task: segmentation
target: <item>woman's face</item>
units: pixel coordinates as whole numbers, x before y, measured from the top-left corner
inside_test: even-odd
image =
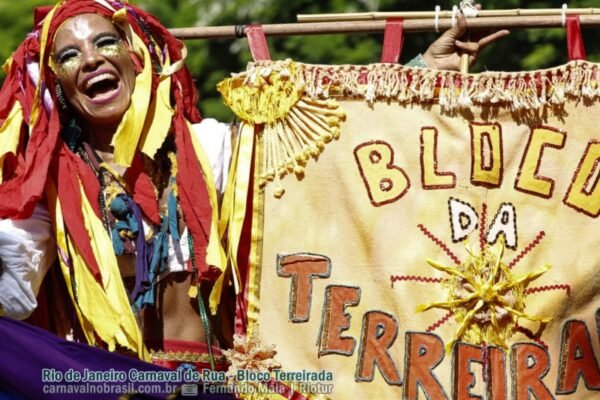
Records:
[[[84,122],[96,125],[118,125],[129,105],[135,84],[135,70],[127,47],[120,34],[109,20],[97,14],[82,14],[66,21],[56,33],[53,50],[53,59],[56,74],[63,89],[66,99]]]

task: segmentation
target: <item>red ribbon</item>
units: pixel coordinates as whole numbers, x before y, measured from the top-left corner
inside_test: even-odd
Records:
[[[271,59],[264,31],[261,25],[257,24],[258,25],[250,25],[246,27],[246,33],[248,40],[249,47],[254,61],[263,61]]]
[[[386,22],[381,60],[381,63],[397,63],[401,52],[404,38],[403,33],[403,18],[388,18]]]
[[[582,37],[579,16],[577,15],[568,15],[566,19],[567,44],[568,52],[568,61],[581,60],[586,60],[586,54]]]

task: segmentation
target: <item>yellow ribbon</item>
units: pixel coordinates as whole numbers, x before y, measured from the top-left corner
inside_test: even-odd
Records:
[[[211,227],[210,231],[206,257],[206,263],[217,268],[222,272],[220,277],[213,287],[209,300],[209,306],[213,314],[215,314],[220,300],[223,278],[225,274],[227,263],[225,252],[220,241],[218,223],[219,218],[218,213],[218,207],[217,192],[214,183],[210,162],[196,136],[193,126],[187,121],[188,127],[196,155],[200,163],[203,174],[204,174],[212,210]],[[189,295],[194,295],[193,290]]]
[[[23,120],[23,113],[22,108],[19,102],[16,100],[6,119],[0,128],[0,184],[3,180],[3,165],[6,154],[11,153],[15,156],[19,142]]]
[[[117,261],[112,248],[112,243],[101,222],[95,214],[81,186],[82,208],[86,229],[90,237],[93,252],[100,267],[102,286],[98,283],[86,264],[78,249],[67,233],[64,225],[61,208],[54,183],[50,180],[46,187],[49,208],[51,213],[59,250],[64,255],[70,258],[73,270],[72,274],[75,280],[76,294],[72,292],[71,272],[63,257],[59,257],[62,271],[71,297],[74,302],[77,295],[76,311],[82,326],[83,333],[90,344],[95,344],[95,334],[106,344],[111,352],[119,345],[136,352],[141,359],[149,361],[149,355],[144,345],[142,335],[132,311],[121,277]]]
[[[57,3],[45,17],[40,41],[40,52],[39,79],[41,83],[44,76],[44,67],[45,54],[48,38],[49,29],[54,15],[57,9],[63,4],[65,0],[59,0]],[[40,99],[42,95],[40,92],[42,85],[38,83],[36,89],[30,117],[30,126],[33,126],[38,119],[40,107]]]
[[[222,236],[227,226],[227,241],[228,245],[227,252],[228,259],[234,272],[234,282],[236,293],[240,291],[240,282],[237,254],[239,247],[241,237],[241,233],[247,209],[247,199],[251,178],[252,156],[255,136],[254,133],[254,125],[246,123],[242,123],[240,127],[240,132],[238,140],[235,144],[233,158],[228,179],[227,186],[224,196],[221,211],[222,219],[219,224],[219,230]]]
[[[135,81],[135,88],[131,98],[130,106],[123,117],[112,140],[111,144],[114,148],[114,163],[122,166],[129,167],[132,161],[140,139],[144,126],[151,94],[152,76],[152,64],[150,55],[142,40],[137,34],[133,33],[132,39],[134,46],[134,51],[141,53],[144,59],[144,66],[142,72],[137,75]]]
[[[172,119],[174,112],[170,102],[171,90],[171,76],[161,76],[156,93],[152,100],[149,110],[149,116],[144,127],[144,133],[140,143],[140,148],[142,152],[153,159],[157,150],[161,147],[167,136],[171,128]],[[168,53],[165,59],[163,68],[169,68],[170,64]]]

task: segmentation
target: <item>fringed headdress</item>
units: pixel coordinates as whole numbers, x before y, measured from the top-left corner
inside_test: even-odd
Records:
[[[94,173],[83,160],[73,153],[61,135],[62,126],[57,95],[57,79],[51,67],[51,51],[55,34],[62,24],[70,18],[85,13],[99,14],[112,21],[123,33],[140,66],[130,104],[113,138],[114,162],[128,169],[123,180],[147,220],[159,226],[160,218],[154,187],[143,167],[142,154],[152,158],[171,133],[176,146],[177,180],[179,203],[193,244],[191,257],[197,267],[200,279],[215,279],[224,269],[224,255],[218,240],[216,195],[207,158],[191,133],[191,123],[199,122],[200,115],[196,107],[197,96],[190,73],[183,65],[186,47],[151,15],[127,3],[109,0],[62,0],[50,9],[4,66],[7,77],[0,92],[0,177],[0,218],[29,218],[37,203],[45,198],[53,218],[61,265],[88,341],[93,342],[97,336],[113,350],[116,344],[135,351],[142,357],[147,357],[140,333],[120,278],[115,255],[112,251],[111,240],[103,225],[98,200],[101,188]]]

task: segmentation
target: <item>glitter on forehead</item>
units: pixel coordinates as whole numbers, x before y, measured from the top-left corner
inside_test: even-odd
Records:
[[[90,26],[88,19],[84,18],[78,18],[73,21],[74,27],[72,30],[74,34],[77,39],[84,40],[88,38],[92,35],[94,31]]]

